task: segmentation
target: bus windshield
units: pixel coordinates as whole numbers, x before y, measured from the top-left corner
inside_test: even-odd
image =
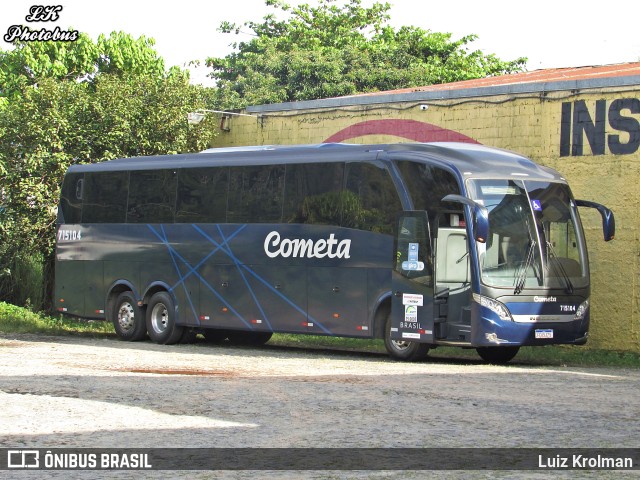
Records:
[[[587,264],[581,225],[568,185],[560,183],[511,179],[513,180],[471,180],[469,185],[472,197],[489,210],[490,234],[486,244],[478,244],[478,254],[483,284],[495,287],[513,288],[513,294],[519,294],[524,289],[537,289],[560,288],[571,294],[576,287],[585,287],[588,283]]]

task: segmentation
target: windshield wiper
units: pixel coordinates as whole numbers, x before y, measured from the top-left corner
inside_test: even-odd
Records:
[[[522,291],[526,282],[529,267],[533,267],[533,271],[538,281],[542,281],[542,271],[540,271],[540,276],[539,278],[534,264],[535,254],[535,248],[537,244],[531,233],[531,226],[527,217],[525,217],[526,230],[529,238],[529,245],[530,245],[525,262],[521,271],[515,284],[514,294],[519,295]]]
[[[536,242],[531,237],[530,242],[530,246],[527,255],[527,257],[520,272],[515,285],[514,294],[519,295],[522,291],[525,284],[529,267],[532,266],[535,254],[535,250]],[[534,272],[535,274],[535,267]]]
[[[548,255],[548,265],[554,265],[555,272],[559,273],[565,282],[566,287],[565,288],[566,293],[572,294],[574,289],[573,285],[565,269],[555,251],[551,242],[547,241],[546,243]]]

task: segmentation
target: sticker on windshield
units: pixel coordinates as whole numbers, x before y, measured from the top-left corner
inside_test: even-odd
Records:
[[[534,211],[542,211],[542,206],[540,200],[531,200],[531,203]]]
[[[424,269],[424,262],[418,261],[403,261],[401,265],[402,270],[407,271],[423,271]]]
[[[419,243],[409,243],[407,253],[408,257],[407,261],[402,262],[402,270],[409,271],[420,271],[424,270],[424,263],[419,261],[418,262],[419,252]]]
[[[417,243],[409,243],[408,252],[408,260],[411,261],[418,261],[418,256],[419,244]]]

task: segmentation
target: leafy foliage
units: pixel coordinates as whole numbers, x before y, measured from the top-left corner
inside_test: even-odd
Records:
[[[165,74],[164,61],[153,48],[154,40],[144,37],[134,39],[131,35],[120,32],[112,32],[109,37],[100,34],[97,42],[93,42],[86,34],[81,33],[76,41],[70,42],[43,41],[29,42],[16,42],[13,49],[8,51],[0,51],[0,95],[6,97],[19,94],[25,86],[36,84],[42,77],[60,80],[93,80],[101,73],[140,75],[148,75],[161,78]]]
[[[163,62],[151,48],[149,40],[135,41],[123,34],[113,34],[108,38],[101,37],[96,44],[54,44],[50,42],[34,42],[0,54],[3,74],[10,88],[3,90],[5,103],[0,104],[0,299],[24,304],[27,298],[19,279],[19,268],[33,264],[32,258],[49,259],[47,269],[39,273],[50,283],[50,261],[53,252],[56,211],[60,185],[65,172],[70,164],[101,161],[121,157],[173,153],[202,150],[209,145],[215,133],[209,122],[190,127],[186,121],[187,113],[211,105],[212,90],[189,84],[187,75],[177,70],[163,72]],[[27,297],[34,302],[33,294]]]
[[[502,61],[494,55],[486,55],[479,51],[469,51],[468,45],[478,38],[472,34],[452,42],[451,34],[433,32],[409,26],[396,30],[388,25],[390,4],[376,3],[369,8],[362,7],[361,0],[351,0],[344,6],[335,5],[335,0],[319,0],[318,6],[313,7],[305,4],[292,8],[281,0],[266,0],[266,4],[289,14],[288,20],[278,20],[274,14],[266,15],[261,23],[247,22],[240,26],[227,22],[221,24],[220,31],[228,33],[240,33],[244,27],[250,29],[255,37],[250,41],[233,44],[237,51],[223,58],[207,58],[207,65],[212,68],[211,77],[218,80],[219,92],[222,103],[230,107],[314,99],[450,82],[521,71],[527,59],[521,58],[511,61]]]

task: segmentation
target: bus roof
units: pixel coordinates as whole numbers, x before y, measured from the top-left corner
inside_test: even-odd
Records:
[[[420,162],[428,162],[455,170],[467,178],[498,178],[519,176],[547,180],[564,180],[555,170],[536,164],[528,158],[511,151],[471,143],[453,142],[433,142],[426,143],[370,144],[366,145],[335,143],[304,145],[277,145],[223,148],[215,148],[196,153],[123,158],[92,164],[72,165],[68,171],[73,173],[131,170],[146,170],[219,166],[263,165],[274,164],[380,160],[390,159],[395,160],[405,159]]]

